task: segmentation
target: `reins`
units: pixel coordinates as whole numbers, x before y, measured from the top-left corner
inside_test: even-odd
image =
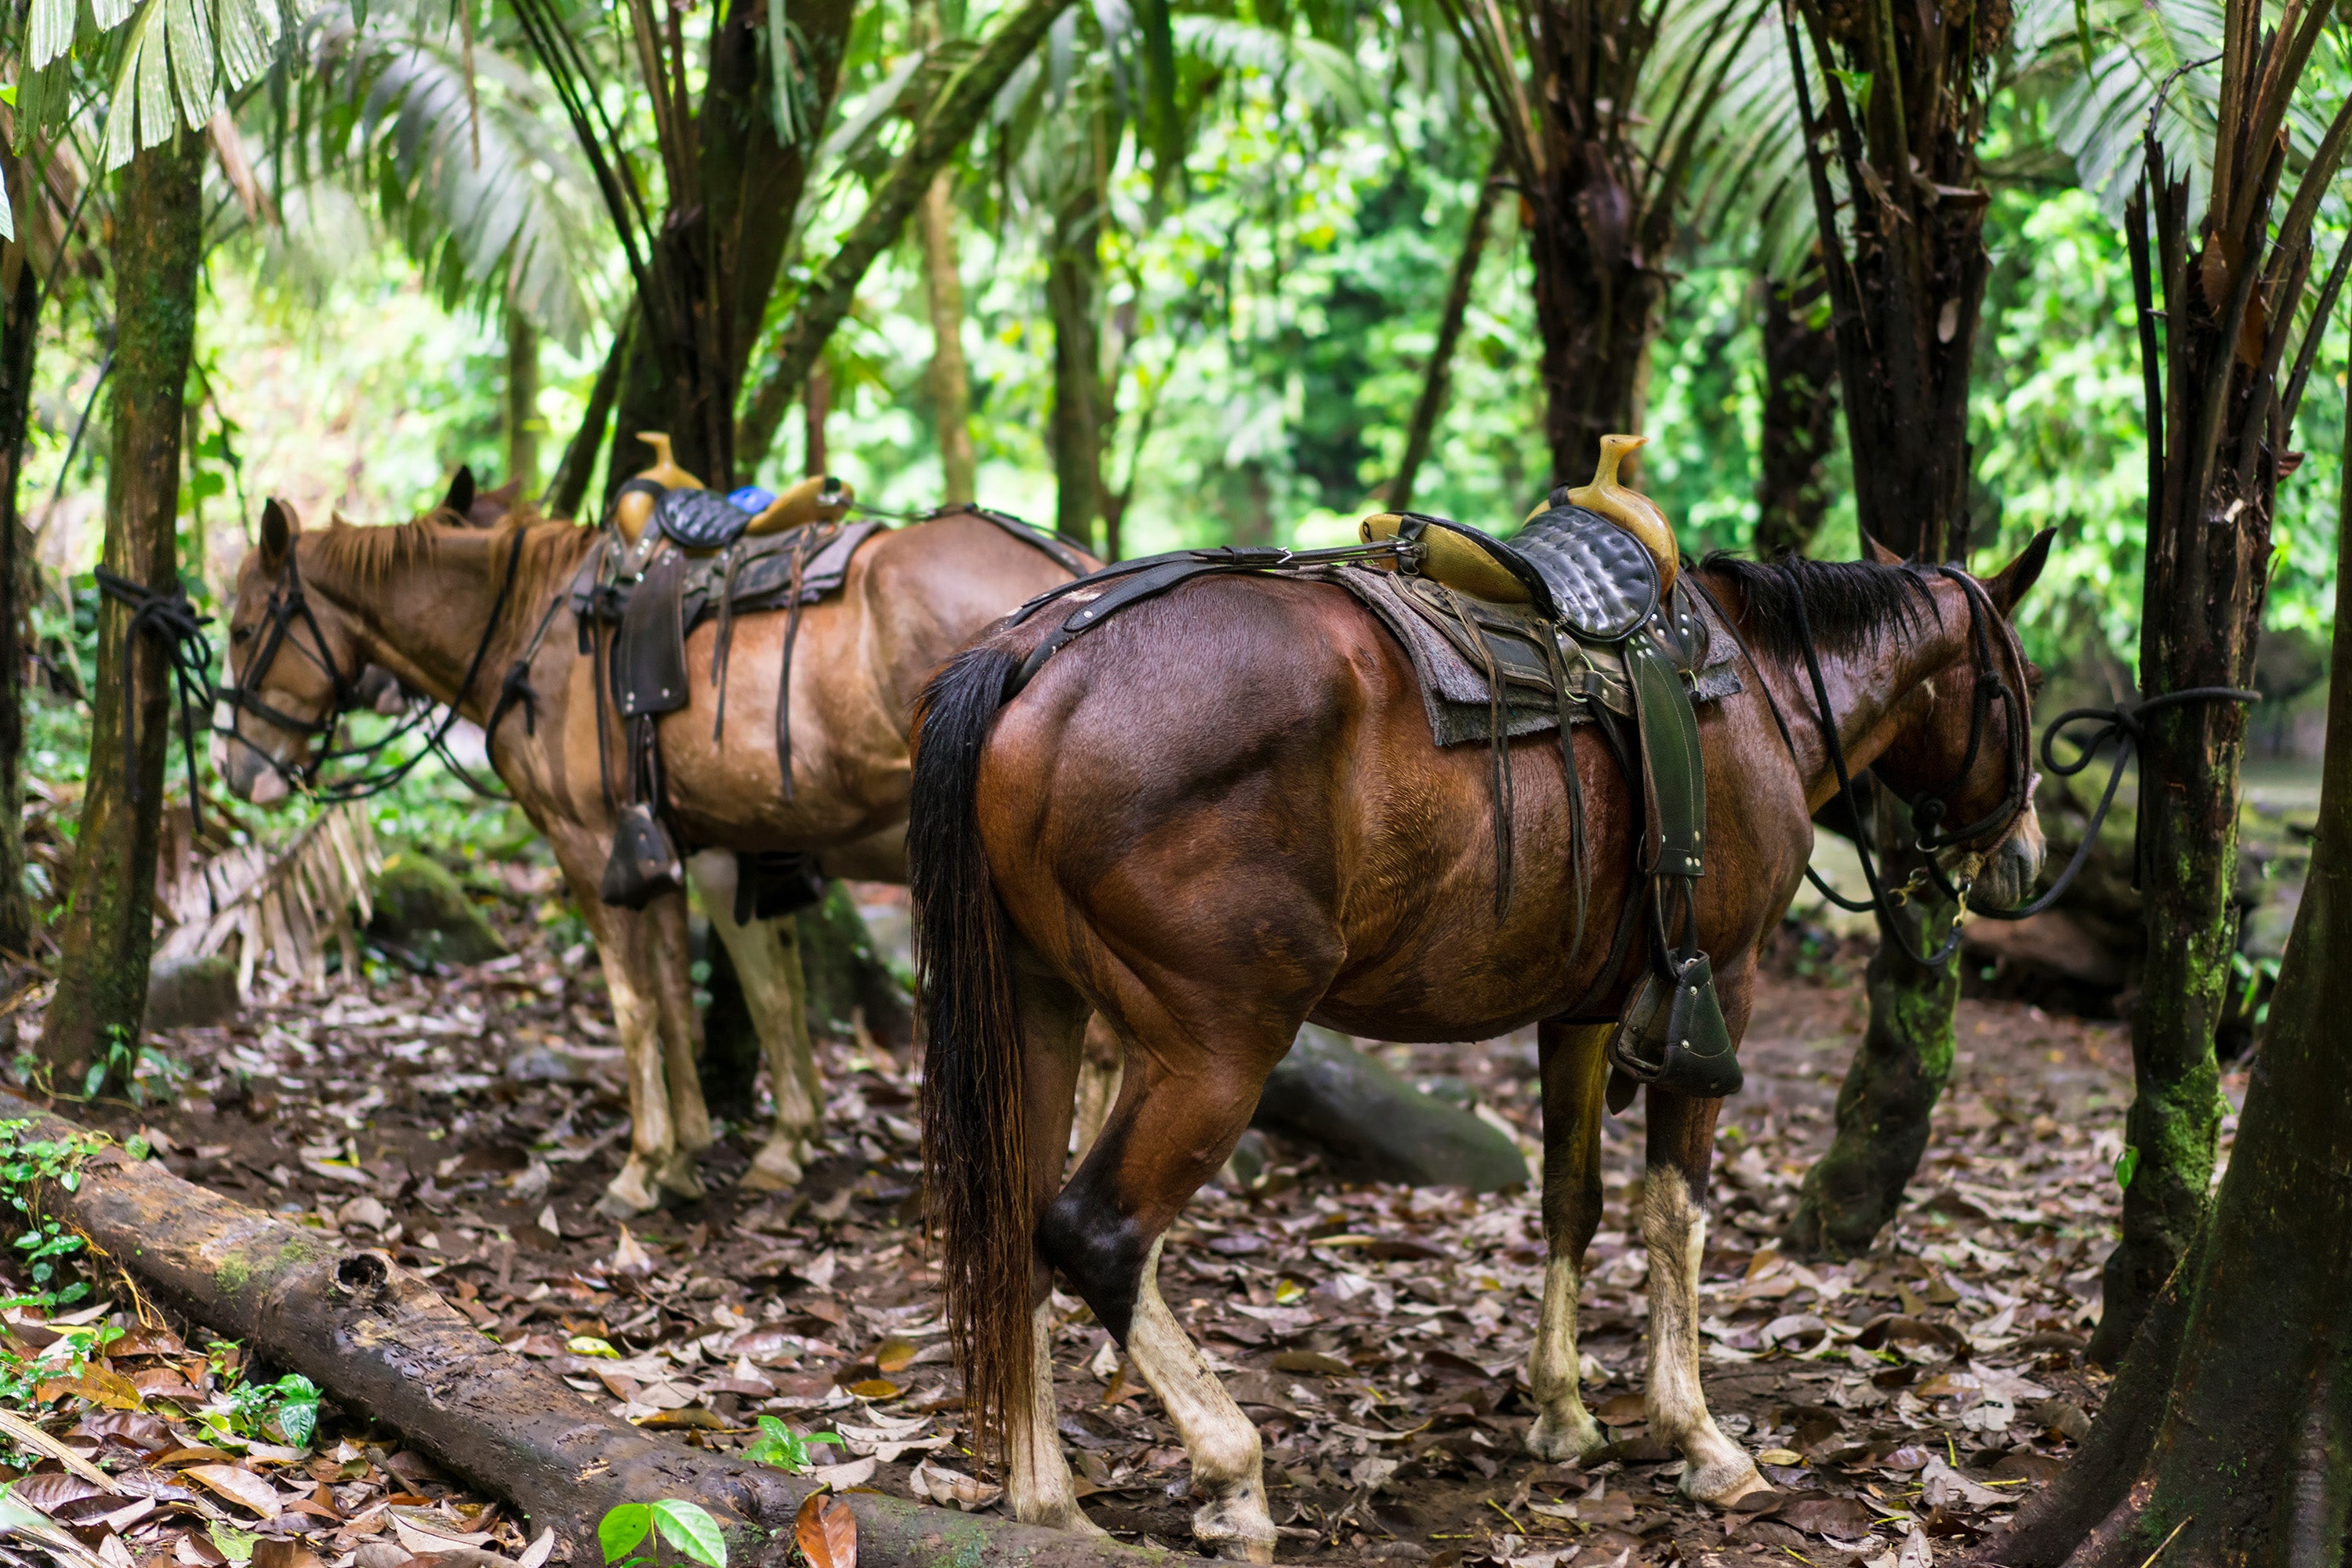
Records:
[[[188,778],[190,809],[194,828],[201,831],[201,801],[194,736],[196,710],[208,705],[212,696],[209,676],[213,650],[202,629],[213,619],[198,614],[187,596],[184,584],[175,580],[169,589],[151,588],[100,566],[94,573],[100,591],[131,609],[123,641],[131,689],[135,691],[138,647],[142,636],[152,636],[164,643],[166,663],[179,700],[181,732]],[[122,711],[123,773],[131,802],[140,803],[143,792],[137,764],[139,705],[126,701]]]
[[[436,723],[419,711],[374,742],[351,748],[330,747],[298,766],[283,763],[241,732],[234,719],[226,725],[215,720],[213,731],[249,748],[289,784],[323,801],[341,802],[367,798],[394,788],[428,756],[437,756],[469,790],[490,798],[509,798],[481,783],[447,748],[447,738],[461,715],[460,707],[479,675],[502,621],[513,590],[527,525],[514,527],[503,574],[488,617],[459,684]],[[215,696],[232,710],[251,712],[281,728],[309,736],[332,736],[342,715],[357,706],[357,682],[340,668],[303,592],[297,548],[289,544],[285,568],[268,603],[269,634],[249,666],[244,681],[220,685]],[[335,695],[329,711],[317,720],[304,720],[280,711],[253,693],[283,647],[290,645],[329,676]],[[354,777],[321,783],[317,775],[327,763],[352,758],[373,758],[431,723],[423,747],[394,764]],[[518,690],[517,671],[510,668],[485,733],[486,739],[513,700],[530,701],[527,682]],[[309,629],[313,647],[308,647],[289,631],[297,618]]]
[[[1829,700],[1801,590],[1792,595],[1800,639],[1822,733],[1849,815],[1857,828],[1853,842],[1871,896],[1862,900],[1846,899],[1808,864],[1805,877],[1830,903],[1849,912],[1877,912],[1908,957],[1930,969],[1948,963],[1961,942],[1960,917],[1971,913],[1997,921],[2020,921],[2050,909],[2079,876],[2105,821],[2135,748],[2145,741],[2144,716],[2164,709],[2203,701],[2258,702],[2258,691],[2218,686],[2189,688],[2106,708],[2078,708],[2058,715],[2045,727],[2038,750],[2044,767],[2059,777],[2080,774],[2110,740],[2118,743],[2110,777],[2073,858],[2049,888],[2028,902],[2004,909],[1969,906],[1974,878],[1948,879],[1936,852],[2013,823],[2030,803],[2031,731],[2022,697],[1998,670],[1984,617],[1993,612],[1981,584],[1956,566],[1935,569],[1959,584],[1969,599],[1971,643],[1979,671],[1968,750],[1951,784],[1910,804],[1925,865],[1901,887],[1887,890],[1874,859]],[[1938,829],[1950,797],[1975,765],[1992,704],[2011,709],[2010,785],[2000,805],[1979,821],[1957,829]],[[1958,910],[1944,945],[1930,956],[1913,943],[1892,911],[1931,882]],[[1694,584],[1717,614],[1756,675],[1785,746],[1802,774],[1791,731],[1759,662],[1714,592],[1694,576]],[[2103,726],[2084,742],[2072,763],[2057,761],[2053,743],[2071,724],[2098,720]]]

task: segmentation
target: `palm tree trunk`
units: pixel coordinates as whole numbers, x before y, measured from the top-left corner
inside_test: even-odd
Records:
[[[934,337],[934,351],[927,374],[942,465],[944,502],[954,505],[976,500],[975,457],[971,425],[970,374],[961,340],[964,307],[954,223],[954,171],[944,167],[935,174],[918,212],[929,308]]]
[[[5,314],[0,314],[0,963],[15,963],[29,957],[33,940],[32,913],[25,885],[26,858],[22,811],[23,679],[26,656],[21,635],[30,602],[26,590],[30,563],[19,558],[24,537],[19,499],[19,477],[29,416],[37,351],[41,283],[26,246],[13,241],[0,250],[0,300],[5,300]]]
[[[47,1016],[39,1054],[58,1088],[80,1090],[89,1068],[102,1065],[109,1079],[128,1067],[143,1016],[152,937],[152,913],[171,715],[162,641],[146,637],[134,650],[128,638],[131,611],[110,597],[100,611],[98,675],[86,791],[79,826],[72,891],[62,926],[58,984]],[[112,430],[104,560],[110,569],[136,584],[167,591],[177,584],[174,527],[180,477],[184,390],[193,354],[196,279],[202,237],[202,140],[184,131],[136,155],[119,175],[112,247],[116,323]],[[125,725],[135,725],[136,755],[125,758]]]
[[[540,467],[539,437],[543,426],[537,406],[541,380],[539,332],[530,321],[509,304],[506,313],[506,377],[503,418],[506,471],[502,482],[520,479],[524,496],[537,492]]]
[[[1404,450],[1396,475],[1388,487],[1386,504],[1391,510],[1409,510],[1420,467],[1426,459],[1449,391],[1451,368],[1465,322],[1470,299],[1486,247],[1492,210],[1505,170],[1505,153],[1498,148],[1471,209],[1440,319],[1437,335],[1424,374],[1424,384],[1409,425]]]
[[[1981,232],[1989,198],[1980,188],[1976,147],[1983,128],[1982,63],[2007,49],[2006,10],[1925,13],[1885,0],[1828,13],[1813,0],[1797,5],[1827,87],[1825,113],[1814,115],[1794,16],[1786,35],[1797,74],[1862,532],[1910,560],[1965,561],[1969,543],[1967,403],[1971,349],[1989,266]],[[1832,1147],[1807,1178],[1789,1231],[1791,1244],[1841,1256],[1861,1249],[1896,1209],[1927,1142],[1930,1114],[1949,1073],[1957,973],[1914,964],[1883,934],[1871,970],[1871,1024],[1842,1089]],[[1844,228],[1826,175],[1829,156],[1844,163],[1848,189],[1884,194],[1853,205]],[[1939,900],[1921,899],[1902,914],[1935,934],[1948,930],[1955,912]],[[1913,864],[1908,851],[1885,857],[1889,879],[1902,881]],[[1906,841],[1888,814],[1882,851]],[[1870,89],[1849,103],[1843,82],[1865,79]]]
[[[1825,321],[1816,323],[1815,314],[1826,314],[1826,283],[1817,268],[1786,287],[1759,276],[1765,308],[1762,338],[1765,384],[1762,400],[1755,552],[1760,560],[1808,550],[1820,531],[1830,500],[1825,474],[1836,419],[1838,360],[1835,334]]]
[[[628,340],[635,328],[635,311],[622,321],[604,361],[592,384],[586,408],[548,487],[542,509],[549,517],[574,518],[584,501],[607,429],[611,424],[626,359]]]
[[[2352,1055],[2343,1048],[2343,1020],[2352,1009],[2352,484],[2339,507],[2337,596],[2324,777],[2312,862],[2248,1091],[2232,1157],[2210,1214],[2192,1225],[2181,1266],[2156,1292],[2080,1456],[2021,1514],[2014,1530],[1988,1548],[1987,1558],[2017,1568],[2138,1568],[2146,1563],[2278,1564],[2343,1562],[2352,1509],[2352,1319],[2342,1308],[2352,1296]]]
[[[1108,412],[1102,374],[1099,311],[1103,190],[1096,180],[1083,180],[1058,205],[1054,215],[1046,288],[1048,312],[1054,327],[1054,398],[1049,431],[1056,481],[1056,530],[1069,539],[1093,541],[1104,500],[1103,451]]]

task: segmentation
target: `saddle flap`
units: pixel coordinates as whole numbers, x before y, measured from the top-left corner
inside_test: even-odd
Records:
[[[1702,874],[1706,809],[1704,765],[1692,698],[1670,660],[1643,635],[1624,644],[1626,668],[1633,689],[1641,748],[1645,815],[1643,871],[1657,875],[1696,878]]]
[[[1561,620],[1579,638],[1611,644],[1627,637],[1659,607],[1659,569],[1645,543],[1622,527],[1579,506],[1557,506],[1536,516],[1510,542],[1509,548],[1540,577]]]
[[[686,707],[689,697],[686,667],[681,597],[689,562],[677,550],[657,553],[627,597],[613,651],[613,683],[616,703],[625,718],[665,713]]]

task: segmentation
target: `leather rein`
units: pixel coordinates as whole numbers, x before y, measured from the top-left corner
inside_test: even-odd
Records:
[[[1969,602],[1971,647],[1977,676],[1968,748],[1951,782],[1909,802],[1922,865],[1906,883],[1889,889],[1875,863],[1821,668],[1819,652],[1801,592],[1793,596],[1797,626],[1820,730],[1856,837],[1853,839],[1870,895],[1857,900],[1842,896],[1809,863],[1805,877],[1832,905],[1850,912],[1875,912],[1907,957],[1931,969],[1948,962],[1960,946],[1962,918],[1969,913],[2001,921],[2021,921],[2050,909],[2077,879],[2104,825],[2136,744],[2144,740],[2143,716],[2164,709],[2205,701],[2257,702],[2259,692],[2219,686],[2189,688],[2111,707],[2068,710],[2050,721],[2040,739],[2039,756],[2049,773],[2068,778],[2081,773],[2111,741],[2117,748],[2108,782],[2072,858],[2049,888],[2028,902],[2009,908],[1969,907],[1975,872],[1948,877],[1937,858],[1938,851],[2011,829],[2030,804],[2033,745],[2025,695],[2024,657],[2013,628],[2005,626],[1980,582],[1958,567],[1939,564],[1934,571],[1958,584]],[[1984,816],[1958,828],[1942,827],[1952,797],[1977,764],[1994,705],[2006,711],[2007,785],[2000,802]],[[1893,912],[1930,884],[1958,910],[1945,942],[1933,954],[1922,952]],[[1765,674],[1713,592],[1694,578],[1754,670],[1792,763],[1799,760],[1791,731]],[[2053,743],[2070,725],[2087,721],[2101,722],[2070,763],[2056,759]],[[2003,658],[1997,658],[1988,624],[2004,626]]]
[[[289,543],[286,563],[264,609],[268,630],[241,680],[217,685],[214,732],[248,748],[292,787],[331,803],[374,796],[398,785],[426,756],[438,756],[459,780],[479,795],[507,798],[481,783],[448,751],[447,738],[460,716],[460,706],[478,676],[501,624],[514,584],[526,529],[514,528],[503,574],[489,616],[457,690],[436,721],[427,708],[417,709],[383,736],[364,745],[340,748],[329,745],[295,764],[283,763],[241,731],[234,716],[247,711],[278,728],[310,738],[332,737],[344,715],[360,706],[357,678],[345,675],[330,649],[324,632],[308,601],[299,568],[299,551]],[[289,647],[327,676],[334,690],[331,706],[317,720],[284,713],[257,693],[279,654]],[[373,758],[430,724],[423,748],[391,766],[322,784],[319,774],[330,762]],[[490,734],[517,695],[512,671],[484,733]],[[308,642],[293,634],[298,625],[309,631]]]

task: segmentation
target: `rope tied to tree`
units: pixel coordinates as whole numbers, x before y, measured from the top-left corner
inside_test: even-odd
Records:
[[[177,579],[166,589],[152,588],[100,566],[95,572],[100,593],[125,605],[131,612],[125,632],[128,690],[136,691],[140,639],[144,636],[161,639],[179,702],[182,739],[188,779],[192,823],[201,830],[201,806],[194,736],[197,712],[209,710],[214,699],[210,675],[214,653],[203,628],[212,624],[212,617],[199,615]],[[137,765],[139,744],[137,704],[127,700],[122,708],[123,768],[131,802],[140,803],[143,793]]]

